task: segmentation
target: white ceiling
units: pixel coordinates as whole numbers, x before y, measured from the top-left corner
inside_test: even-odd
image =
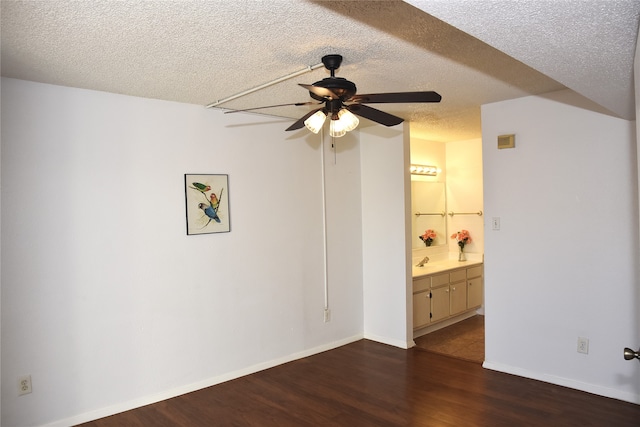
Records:
[[[633,76],[633,63],[640,13],[640,0],[448,0],[370,1],[257,0],[129,1],[1,1],[0,6],[1,22],[1,68],[3,76],[74,87],[202,105],[206,105],[318,63],[323,55],[336,52],[345,58],[337,75],[355,82],[359,93],[435,90],[444,97],[440,104],[379,104],[374,106],[412,122],[412,135],[439,141],[463,140],[480,137],[480,105],[569,87],[589,100],[592,108],[629,120],[635,119]],[[321,68],[220,105],[227,109],[309,101],[309,95],[296,83],[312,83],[329,75]],[[262,111],[296,120],[312,107],[286,107]],[[284,130],[293,120],[282,121]]]

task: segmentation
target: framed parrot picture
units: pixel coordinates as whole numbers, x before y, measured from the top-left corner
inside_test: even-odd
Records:
[[[225,232],[230,232],[230,224],[228,186],[228,175],[224,174],[184,174],[186,209],[186,217],[187,235],[205,234]]]

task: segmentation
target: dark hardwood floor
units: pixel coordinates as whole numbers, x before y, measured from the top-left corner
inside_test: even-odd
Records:
[[[493,427],[550,426],[638,427],[640,423],[640,406],[562,387],[484,369],[477,363],[449,357],[417,348],[405,350],[366,340],[362,340],[342,347],[155,404],[84,424],[85,427],[138,426],[368,426],[489,426]]]

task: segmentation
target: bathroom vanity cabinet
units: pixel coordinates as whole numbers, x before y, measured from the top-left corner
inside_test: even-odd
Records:
[[[483,263],[463,266],[414,277],[413,282],[413,324],[414,330],[425,328],[433,324],[454,318],[459,315],[471,312],[482,306],[483,296]]]

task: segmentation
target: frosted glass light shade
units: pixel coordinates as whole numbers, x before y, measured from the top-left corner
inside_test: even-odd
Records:
[[[304,125],[312,132],[316,134],[320,131],[324,123],[326,118],[326,114],[321,110],[319,110],[308,118],[308,119],[304,121]]]
[[[333,137],[339,137],[343,136],[348,132],[354,130],[358,126],[359,122],[358,118],[353,114],[345,108],[342,108],[332,119],[330,125],[330,135]]]
[[[346,131],[339,120],[331,120],[330,125],[330,136],[333,137],[341,137],[345,135]]]
[[[341,124],[345,131],[349,132],[353,130],[357,127],[359,123],[359,119],[352,113],[346,109],[341,109],[338,113],[339,120]]]

